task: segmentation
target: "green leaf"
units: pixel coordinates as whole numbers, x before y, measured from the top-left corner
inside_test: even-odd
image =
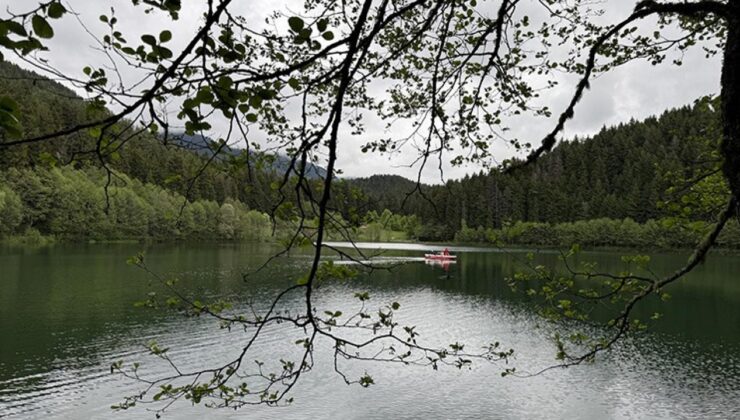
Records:
[[[99,138],[102,133],[102,131],[100,127],[96,126],[97,127],[90,127],[92,128],[88,129],[88,133],[91,137],[95,139]]]
[[[51,3],[48,7],[47,14],[50,18],[57,19],[62,17],[64,13],[66,13],[66,9],[62,4],[58,2],[53,2],[55,3]]]
[[[304,27],[304,20],[299,17],[294,16],[288,19],[288,23],[291,29],[296,32],[300,32]]]
[[[327,31],[323,33],[322,36],[325,40],[330,41],[334,39],[334,35],[332,31]]]
[[[165,59],[169,59],[173,57],[173,52],[167,48],[163,47],[157,47],[157,51],[160,56]]]
[[[359,384],[363,387],[368,387],[373,384],[374,384],[374,381],[372,377],[366,373],[364,373],[366,374],[359,379]]]
[[[256,95],[255,95],[251,97],[250,96],[249,103],[251,107],[256,109],[260,108],[260,107],[262,103],[262,99],[260,96]]]
[[[309,28],[305,28],[301,30],[298,35],[299,37],[305,40],[309,40],[311,36],[312,30]]]
[[[159,36],[159,39],[161,43],[165,43],[171,40],[172,38],[172,34],[169,30],[165,30],[161,32]]]
[[[217,82],[217,85],[221,88],[225,90],[226,90],[230,89],[233,85],[234,83],[232,79],[228,76],[221,76]]]
[[[179,11],[181,8],[181,1],[179,0],[165,0],[164,3],[164,7],[172,11]]]
[[[365,301],[370,299],[370,296],[368,292],[366,292],[358,293],[360,292],[356,293],[353,295],[361,301]]]
[[[48,39],[54,37],[54,32],[52,28],[49,24],[46,19],[38,15],[34,15],[32,19],[32,26],[35,33],[38,37]]]
[[[0,129],[5,131],[6,134],[12,137],[20,137],[22,134],[20,127],[19,121],[15,114],[18,109],[18,105],[10,97],[0,97]]]
[[[196,98],[199,102],[204,103],[210,103],[214,100],[214,96],[209,87],[203,87],[196,93]]]
[[[18,109],[19,108],[17,103],[11,98],[6,96],[2,96],[4,97],[0,97],[0,111],[4,111],[10,113],[15,113]]]
[[[327,28],[328,24],[328,21],[325,19],[320,19],[317,23],[317,28],[320,32],[324,32]]]
[[[27,36],[27,32],[23,26],[17,22],[10,20],[0,21],[0,28],[4,28],[7,30],[20,36]]]
[[[145,43],[153,46],[157,44],[157,42],[154,36],[148,34],[141,36],[141,40]]]

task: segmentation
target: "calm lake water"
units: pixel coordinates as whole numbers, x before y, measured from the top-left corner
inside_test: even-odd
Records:
[[[157,272],[180,279],[179,287],[191,294],[227,297],[239,304],[268,302],[281,289],[292,284],[311,263],[308,251],[283,258],[270,268],[244,283],[242,274],[260,265],[276,249],[265,244],[192,245],[64,245],[38,249],[0,249],[0,417],[14,419],[155,418],[143,408],[113,413],[109,407],[137,389],[137,385],[109,373],[111,361],[142,361],[144,374],[163,374],[168,367],[146,355],[145,346],[152,339],[172,348],[172,357],[182,366],[198,369],[228,359],[245,341],[244,333],[221,330],[209,319],[189,319],[170,313],[133,307],[155,286],[144,272],[124,262],[145,247],[148,267]],[[238,411],[205,409],[182,402],[168,411],[164,418],[386,419],[453,418],[740,418],[740,256],[715,255],[669,291],[673,298],[669,302],[650,301],[639,310],[643,315],[662,311],[666,315],[647,333],[624,342],[613,352],[591,365],[553,371],[531,378],[500,377],[501,365],[476,363],[471,370],[440,369],[352,363],[345,368],[358,377],[367,370],[377,383],[369,388],[347,385],[333,372],[330,343],[317,343],[315,368],[297,383],[292,407],[248,407]],[[554,363],[555,350],[548,340],[548,328],[520,295],[513,296],[503,279],[517,269],[524,252],[463,248],[456,250],[459,261],[448,270],[416,260],[424,249],[394,246],[382,255],[389,261],[406,262],[390,272],[380,270],[351,281],[324,283],[316,293],[320,311],[357,308],[353,293],[368,290],[376,307],[395,301],[402,303],[397,320],[403,325],[416,325],[424,344],[440,347],[459,340],[474,348],[496,340],[517,352],[512,364],[522,371],[534,371]],[[275,328],[268,330],[256,351],[264,356],[293,345],[294,336]],[[685,254],[653,255],[652,269],[660,274],[672,271],[685,262]],[[582,255],[605,269],[618,269],[621,253],[597,252]],[[554,263],[558,254],[548,252],[537,257],[543,264]],[[300,310],[300,298],[286,300],[287,307]]]

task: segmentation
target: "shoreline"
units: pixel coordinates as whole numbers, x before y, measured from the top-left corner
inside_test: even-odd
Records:
[[[41,247],[47,247],[63,245],[105,245],[128,244],[201,244],[205,243],[214,244],[260,244],[280,245],[280,241],[276,238],[266,241],[235,240],[214,238],[136,238],[114,239],[79,239],[61,238],[51,235],[32,234],[30,235],[16,235],[0,239],[0,246],[10,248]],[[374,244],[381,245],[386,244],[395,245],[388,250],[403,250],[400,246],[406,244],[418,247],[428,246],[430,250],[447,247],[460,248],[474,248],[482,250],[520,251],[528,251],[532,252],[545,251],[551,252],[569,250],[572,246],[544,245],[538,245],[515,243],[510,244],[504,243],[497,244],[482,242],[463,242],[451,241],[447,242],[406,240],[394,241],[372,241],[361,239],[354,239],[354,243],[362,245],[361,248],[382,249],[382,247],[370,246]],[[663,247],[659,246],[648,248],[613,245],[579,246],[582,252],[627,252],[640,254],[692,252],[695,247]],[[710,251],[724,255],[740,255],[740,248],[714,246]],[[330,240],[325,243],[333,247],[339,244],[351,244],[344,240]],[[466,252],[464,249],[457,252]]]

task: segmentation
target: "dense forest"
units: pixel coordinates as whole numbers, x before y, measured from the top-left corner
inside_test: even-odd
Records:
[[[194,238],[237,239],[265,237],[264,223],[279,201],[273,188],[290,162],[283,156],[234,148],[200,135],[186,135],[181,132],[169,132],[167,138],[137,129],[133,123],[115,128],[127,139],[125,145],[111,144],[101,160],[95,145],[95,133],[78,133],[48,142],[0,148],[0,236],[23,234],[32,236],[51,235],[69,239],[126,239],[143,238],[166,239]],[[7,62],[0,62],[0,96],[14,97],[20,110],[20,124],[25,135],[32,136],[60,128],[71,122],[85,122],[101,112],[92,101],[86,101],[64,86]],[[241,228],[255,224],[259,213],[260,227],[253,235]],[[311,165],[308,176],[317,178],[323,174],[322,169]],[[8,140],[7,135],[0,130],[0,142]],[[208,215],[208,221],[200,219],[203,208]],[[108,198],[104,192],[108,183]],[[102,169],[110,169],[110,175]]]
[[[121,174],[117,175],[117,182],[108,189],[109,210],[105,212],[104,186],[107,178],[104,171],[91,167],[80,171],[67,167],[23,169],[12,168],[0,173],[0,235],[16,232],[22,228],[32,237],[43,234],[50,234],[70,239],[138,239],[142,238],[165,239],[226,239],[267,240],[271,233],[271,224],[266,215],[255,210],[249,210],[243,203],[229,198],[220,204],[211,200],[195,200],[186,204],[183,196],[150,183],[144,183]]]
[[[691,246],[700,236],[714,210],[711,198],[685,200],[692,191],[681,184],[697,179],[711,183],[717,162],[715,147],[719,136],[718,117],[713,100],[705,98],[690,106],[667,111],[663,115],[606,128],[593,137],[564,141],[535,165],[506,173],[495,169],[436,186],[420,185],[396,175],[378,175],[362,179],[340,179],[333,187],[332,208],[363,239],[408,239],[558,246],[568,246],[577,240],[585,245],[659,246],[672,247]],[[103,162],[95,152],[93,137],[80,133],[53,141],[0,149],[0,236],[23,234],[56,236],[71,239],[176,239],[199,238],[228,239],[265,239],[271,230],[269,218],[281,200],[291,202],[290,196],[278,197],[275,188],[290,160],[282,156],[242,151],[204,137],[173,133],[166,139],[128,124],[117,129],[129,134],[125,146],[114,145]],[[30,136],[61,127],[70,121],[83,122],[103,111],[63,86],[6,62],[0,62],[0,94],[18,98],[23,131]],[[722,246],[740,246],[737,223],[732,223],[720,239]],[[316,180],[326,173],[316,166],[308,172]],[[113,171],[111,180],[102,168],[103,164]],[[709,201],[702,206],[691,206],[694,201]],[[218,150],[222,152],[214,159],[209,159]],[[109,183],[108,197],[102,192]]]
[[[705,100],[694,105],[666,111],[663,115],[603,129],[592,138],[580,138],[563,142],[534,166],[521,169],[508,176],[497,171],[482,173],[449,182],[443,186],[423,186],[429,202],[418,194],[406,197],[415,187],[414,183],[400,177],[384,175],[355,180],[377,205],[378,209],[387,208],[394,212],[410,212],[448,226],[453,231],[459,229],[465,220],[467,225],[500,228],[505,222],[522,221],[557,223],[606,217],[616,219],[631,218],[638,222],[668,216],[659,204],[668,197],[665,193],[674,185],[676,171],[686,178],[694,178],[707,167],[696,163],[703,161],[712,162],[712,148],[695,139],[715,135],[714,140],[718,138],[718,116]]]
[[[124,146],[117,144],[105,145],[110,150],[103,150],[106,165],[118,172],[145,183],[159,185],[193,200],[211,200],[222,203],[228,198],[239,200],[251,208],[266,211],[272,208],[274,195],[270,185],[280,177],[286,158],[278,155],[255,152],[249,153],[201,136],[188,136],[173,130],[163,139],[163,133],[154,134],[137,129],[132,122],[116,128],[126,142]],[[0,62],[0,95],[16,98],[20,111],[20,124],[27,137],[62,128],[71,122],[86,122],[102,112],[93,101],[85,101],[63,86],[8,62]],[[33,168],[31,167],[70,165],[78,169],[84,166],[100,167],[102,163],[97,155],[94,140],[97,132],[76,134],[52,141],[14,146],[0,150],[0,167]],[[215,160],[206,165],[216,151],[220,151]],[[0,132],[0,142],[6,139],[4,133]]]
[[[660,116],[604,128],[597,135],[562,142],[533,166],[522,167],[509,173],[501,170],[483,172],[438,186],[421,185],[422,194],[413,192],[417,184],[398,176],[382,175],[352,181],[369,197],[369,204],[376,212],[386,208],[395,213],[419,215],[425,222],[421,239],[442,240],[456,236],[461,241],[491,241],[495,237],[511,243],[557,245],[568,243],[577,232],[589,244],[622,244],[630,246],[651,242],[651,238],[666,238],[652,241],[667,246],[687,246],[698,239],[703,226],[712,219],[728,190],[717,174],[718,162],[716,149],[720,134],[716,99],[702,98],[693,105],[667,111]],[[600,221],[611,232],[617,224],[642,226],[645,232],[643,236],[626,226],[619,235],[607,235],[591,240],[585,227],[569,234],[555,232],[545,226],[572,229],[575,221]],[[664,233],[655,237],[655,229],[660,229]]]
[[[23,236],[24,240],[47,236],[71,240],[153,239],[158,240],[185,239],[252,240],[279,239],[289,234],[292,218],[277,206],[282,202],[290,204],[293,200],[290,195],[280,196],[275,191],[291,161],[284,156],[243,150],[219,143],[207,137],[174,132],[164,139],[146,131],[136,131],[132,124],[118,129],[130,133],[126,145],[106,154],[104,162],[97,156],[92,135],[78,134],[53,141],[0,148],[0,237]],[[21,126],[27,135],[38,135],[49,129],[58,129],[69,122],[84,122],[100,111],[61,85],[7,62],[0,62],[0,96],[16,97],[21,113]],[[381,211],[379,215],[360,213],[352,206],[367,207],[367,198],[347,181],[339,180],[334,189],[337,217],[356,227],[353,231],[360,239],[407,239],[420,229],[417,217],[394,215]],[[306,176],[316,182],[325,172],[321,167],[310,164]],[[268,214],[280,214],[275,220],[270,220]],[[6,140],[5,134],[0,131],[0,141]],[[318,193],[321,183],[313,182]]]

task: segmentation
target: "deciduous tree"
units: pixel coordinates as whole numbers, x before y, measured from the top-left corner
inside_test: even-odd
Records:
[[[582,319],[585,313],[576,307],[580,301],[610,299],[624,304],[603,337],[574,339],[581,344],[573,353],[564,341],[558,340],[558,356],[566,366],[589,359],[638,326],[631,317],[632,308],[647,296],[659,292],[703,261],[730,216],[737,214],[740,195],[740,96],[738,89],[740,54],[740,4],[736,1],[639,1],[632,12],[619,20],[601,23],[590,0],[540,1],[499,0],[493,4],[471,0],[391,0],[305,1],[299,14],[275,12],[260,27],[237,13],[237,1],[206,0],[200,27],[175,50],[169,27],[177,21],[183,7],[179,0],[132,1],[134,12],[155,14],[163,20],[161,32],[140,34],[126,28],[113,10],[100,18],[110,30],[98,39],[100,49],[110,61],[107,65],[91,63],[75,74],[57,72],[43,57],[49,39],[55,36],[56,20],[70,18],[66,3],[54,0],[9,14],[0,23],[0,44],[3,56],[23,60],[89,93],[89,117],[43,133],[24,134],[13,97],[0,99],[0,126],[4,133],[2,148],[45,142],[77,132],[94,137],[90,152],[107,169],[113,156],[139,131],[156,131],[167,140],[171,116],[182,122],[188,134],[204,132],[220,121],[227,134],[219,140],[217,150],[236,136],[246,138],[250,147],[257,146],[250,133],[261,131],[271,147],[283,150],[292,158],[281,181],[273,189],[284,199],[274,211],[297,222],[287,249],[309,237],[316,248],[308,274],[297,284],[280,294],[266,312],[256,316],[230,315],[223,304],[191,301],[165,281],[184,313],[214,316],[228,326],[242,326],[253,336],[242,352],[225,365],[188,374],[175,369],[173,375],[148,382],[145,391],[125,401],[124,408],[146,399],[160,401],[162,410],[180,398],[222,406],[283,402],[294,384],[313,364],[312,354],[316,338],[333,340],[336,360],[363,359],[372,347],[375,360],[464,367],[474,358],[501,360],[511,355],[495,343],[472,355],[458,342],[442,348],[423,345],[413,328],[401,329],[392,317],[399,304],[391,303],[370,315],[365,308],[366,294],[357,294],[361,307],[352,323],[338,311],[317,312],[314,299],[317,281],[349,275],[342,267],[321,263],[327,231],[346,232],[331,207],[339,145],[351,132],[367,135],[361,150],[372,154],[415,148],[419,168],[446,158],[457,164],[488,161],[492,143],[503,140],[529,152],[524,162],[508,162],[508,171],[534,163],[553,148],[595,76],[635,59],[679,62],[682,49],[703,48],[708,55],[722,54],[722,173],[730,192],[715,224],[685,265],[666,278],[645,278],[631,274],[620,276],[571,269],[565,278],[536,267],[529,279],[546,282],[544,287],[532,290],[550,304],[549,316]],[[287,324],[307,333],[299,342],[302,354],[273,374],[255,373],[259,386],[247,388],[240,383],[245,358],[264,327],[278,323]],[[554,86],[554,73],[566,71],[580,76],[568,105],[561,111],[537,104],[538,91]],[[555,119],[553,129],[542,139],[507,138],[507,119],[523,113]],[[306,302],[304,313],[287,316],[277,310],[283,298],[300,293]],[[370,116],[388,121],[391,136],[376,138],[365,131],[364,120]],[[165,195],[157,200],[172,208],[156,225],[175,235],[177,206]],[[307,180],[308,164],[325,155],[326,174],[318,187]],[[602,288],[572,290],[577,276],[600,281]],[[127,86],[116,75],[124,68],[136,70],[140,80]],[[355,341],[342,333],[348,327],[363,330],[369,337]],[[406,133],[392,130],[394,120],[409,121],[413,129]],[[349,383],[371,386],[373,379],[366,374],[359,378],[342,377]],[[551,290],[575,291],[580,300],[568,300]],[[153,343],[150,352],[171,362],[167,352]],[[176,117],[162,110],[162,103],[178,104]],[[521,209],[525,213],[543,211],[535,200]],[[136,372],[117,364],[112,368],[140,379]],[[304,230],[309,219],[318,220],[315,229]],[[143,256],[131,261],[145,268]],[[504,198],[519,193],[503,189]],[[466,217],[450,210],[456,221]]]

